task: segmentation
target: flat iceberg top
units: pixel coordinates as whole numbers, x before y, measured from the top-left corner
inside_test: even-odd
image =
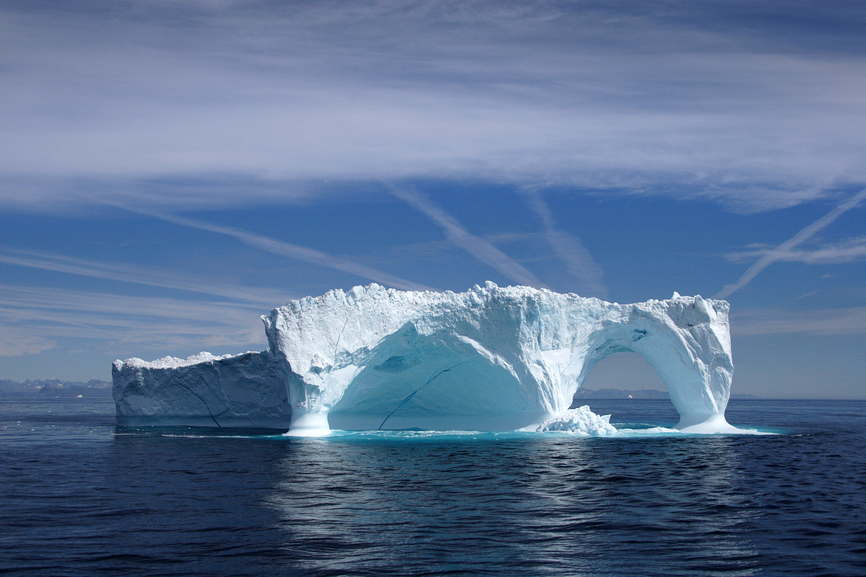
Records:
[[[704,299],[700,296],[684,297],[675,292],[672,298],[622,305],[568,293],[564,294],[525,286],[500,287],[488,280],[483,288],[477,285],[465,293],[422,291],[404,291],[386,288],[374,283],[366,286],[357,286],[347,292],[337,289],[320,296],[294,300],[263,317],[271,349],[284,351],[295,372],[299,374],[326,363],[332,366],[341,352],[353,352],[375,344],[409,322],[424,332],[453,329],[460,323],[474,325],[489,338],[498,334],[505,337],[536,319],[543,325],[546,341],[540,347],[550,349],[564,348],[598,321],[621,322],[640,315],[662,319],[682,329],[718,321],[715,330],[727,331],[728,302],[722,300]]]
[[[152,361],[145,361],[139,358],[134,357],[123,360],[117,360],[112,364],[119,369],[124,366],[133,368],[152,369],[175,369],[205,363],[221,361],[243,356],[251,353],[229,354],[219,356],[213,355],[208,352],[201,352],[184,359],[168,356]]]
[[[609,311],[618,310],[627,312],[636,307],[667,314],[673,318],[682,317],[688,307],[701,302],[701,312],[728,315],[730,305],[726,300],[705,299],[700,296],[682,296],[675,291],[670,299],[650,299],[640,303],[625,304],[603,301],[594,297],[582,297],[574,293],[557,293],[545,288],[538,289],[526,286],[501,287],[488,280],[483,287],[476,285],[464,293],[425,291],[408,291],[386,288],[374,283],[366,286],[356,286],[347,292],[337,288],[317,297],[310,296],[291,301],[286,305],[274,309],[269,316],[273,317],[278,314],[288,317],[306,317],[327,315],[329,311],[342,311],[351,306],[366,314],[368,320],[375,320],[373,328],[380,328],[400,321],[392,316],[394,312],[400,311],[400,318],[429,316],[446,312],[451,314],[492,302],[530,305],[536,303],[557,306],[578,306],[589,314],[593,311]],[[363,310],[366,306],[374,307],[377,312]],[[709,321],[709,317],[705,314],[701,321]]]
[[[410,308],[420,312],[429,307],[445,305],[477,304],[479,298],[484,299],[498,297],[513,300],[528,299],[541,299],[566,300],[572,302],[583,301],[591,306],[608,307],[635,306],[603,301],[594,297],[582,297],[574,293],[558,293],[545,288],[538,289],[527,286],[515,286],[501,287],[488,280],[483,287],[476,285],[464,293],[455,293],[451,291],[406,291],[384,287],[375,283],[364,286],[355,286],[350,290],[334,289],[318,297],[309,296],[295,300],[274,310],[295,313],[353,303],[360,303],[366,301],[387,302],[392,305],[404,308]],[[700,295],[692,296],[681,296],[676,290],[670,299],[652,299],[636,304],[642,306],[665,306],[674,302],[694,303],[696,299],[705,301],[721,312],[728,313],[729,305],[725,300],[703,299]]]

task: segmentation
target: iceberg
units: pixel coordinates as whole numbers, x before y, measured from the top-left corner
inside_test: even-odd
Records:
[[[267,350],[236,355],[214,356],[206,352],[184,359],[169,357],[150,362],[135,358],[114,362],[112,367],[113,395],[115,400],[117,424],[123,426],[191,426],[288,430],[292,412],[287,399],[285,365]]]
[[[225,357],[206,356],[146,362],[136,359],[115,362],[113,373],[118,422],[222,426],[238,422],[279,424],[295,435],[317,435],[332,430],[570,430],[606,434],[613,426],[592,420],[604,418],[569,409],[576,392],[599,361],[610,354],[627,350],[639,354],[659,373],[681,418],[676,428],[690,432],[722,432],[735,430],[724,419],[733,374],[727,301],[680,296],[625,305],[522,286],[501,288],[490,282],[463,293],[400,291],[373,284],[293,301],[263,316],[269,347],[265,352]]]

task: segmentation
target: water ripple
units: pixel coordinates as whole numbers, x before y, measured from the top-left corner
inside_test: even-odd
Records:
[[[743,402],[730,405],[728,420],[782,432],[771,436],[691,436],[652,432],[653,404],[622,403],[623,421],[642,425],[641,435],[599,438],[559,434],[348,434],[316,440],[184,429],[115,429],[109,417],[112,405],[82,407],[57,401],[49,418],[45,406],[0,405],[0,573],[20,575],[589,575],[862,575],[866,569],[866,403]]]

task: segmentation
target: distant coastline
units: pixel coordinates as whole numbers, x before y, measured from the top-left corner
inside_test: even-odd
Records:
[[[669,400],[669,395],[667,391],[663,391],[652,389],[626,390],[611,388],[597,390],[581,389],[574,396],[574,401],[597,399],[630,399],[647,400]],[[739,394],[733,393],[730,398],[737,399],[759,399],[759,396],[750,394]]]
[[[28,380],[22,383],[10,380],[0,380],[0,398],[34,397],[39,398],[74,398],[80,396],[86,398],[110,398],[112,394],[112,383],[107,381],[91,380],[86,382],[76,381],[63,381],[58,379],[38,380]]]

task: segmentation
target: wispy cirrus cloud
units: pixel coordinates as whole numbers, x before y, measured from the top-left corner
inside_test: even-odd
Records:
[[[789,250],[784,252],[774,252],[775,248],[762,245],[752,245],[749,250],[729,253],[723,255],[729,260],[735,262],[742,262],[764,257],[773,254],[775,261],[796,262],[807,264],[836,264],[852,262],[866,259],[866,237],[859,237],[838,243],[828,244],[812,249]]]
[[[765,252],[763,256],[744,273],[736,283],[727,285],[714,298],[725,298],[745,286],[750,282],[767,267],[774,262],[787,259],[792,250],[831,224],[844,213],[860,204],[866,197],[866,189],[841,203],[831,211],[814,222],[800,230],[795,236],[772,249]]]
[[[112,3],[111,11],[98,3],[11,3],[0,8],[0,61],[5,81],[0,103],[0,177],[5,205],[42,210],[92,201],[93,190],[109,183],[154,182],[197,205],[296,197],[296,182],[467,176],[522,183],[545,182],[683,196],[704,196],[757,211],[817,198],[832,183],[866,181],[862,119],[866,113],[866,57],[862,40],[866,11],[857,3],[800,4],[794,19],[784,3],[672,3],[661,9],[621,3],[380,1],[292,4],[257,2]],[[240,196],[232,186],[189,187],[191,177],[216,174],[257,183]],[[151,198],[151,186],[132,193]],[[54,186],[37,186],[43,178],[54,179]],[[160,200],[173,203],[178,195],[166,194]]]
[[[0,356],[32,355],[55,348],[62,342],[73,342],[93,353],[95,349],[126,350],[133,347],[138,350],[194,349],[249,346],[260,347],[266,342],[259,316],[289,299],[285,292],[265,288],[236,286],[229,283],[212,283],[178,271],[131,264],[93,260],[37,251],[1,248],[0,263],[85,277],[175,290],[187,294],[177,298],[133,295],[93,291],[5,284],[0,287]]]
[[[391,194],[405,202],[427,216],[431,220],[441,228],[450,242],[466,251],[482,263],[487,265],[509,278],[523,285],[538,287],[546,286],[534,276],[529,270],[494,246],[488,241],[471,233],[458,221],[420,192],[398,187],[389,187]]]
[[[0,357],[6,357],[28,355],[35,355],[55,347],[56,343],[52,340],[41,335],[32,333],[18,328],[0,325]]]
[[[91,340],[113,348],[126,348],[131,345],[147,350],[174,346],[185,348],[262,345],[266,342],[263,328],[258,314],[233,302],[208,302],[160,297],[143,297],[96,292],[25,286],[0,285],[0,325],[4,334],[15,335],[22,339],[19,346],[12,340],[4,346],[8,355],[32,354],[49,348],[59,339]]]
[[[169,271],[138,264],[134,265],[123,263],[96,261],[57,254],[0,247],[0,263],[29,268],[52,271],[93,278],[179,290],[238,300],[240,306],[253,306],[268,309],[288,300],[289,296],[282,292],[268,289],[234,286],[226,283],[216,284],[206,282],[196,278],[184,278],[175,270]]]
[[[551,247],[564,264],[570,276],[579,282],[579,292],[585,296],[596,296],[602,298],[606,298],[608,292],[603,280],[603,272],[578,237],[557,228],[549,208],[537,191],[527,188],[526,193],[530,205],[542,221],[545,238]]]
[[[770,309],[743,309],[732,312],[731,330],[733,335],[738,336],[777,334],[790,334],[805,333],[824,336],[837,335],[853,335],[866,334],[866,307],[852,307],[805,311],[789,311]]]
[[[269,253],[348,273],[379,283],[396,288],[407,290],[436,290],[429,287],[399,277],[360,263],[352,259],[333,256],[317,250],[260,235],[233,227],[215,224],[192,218],[138,209],[127,208],[127,210],[176,224],[232,237],[250,246]]]

